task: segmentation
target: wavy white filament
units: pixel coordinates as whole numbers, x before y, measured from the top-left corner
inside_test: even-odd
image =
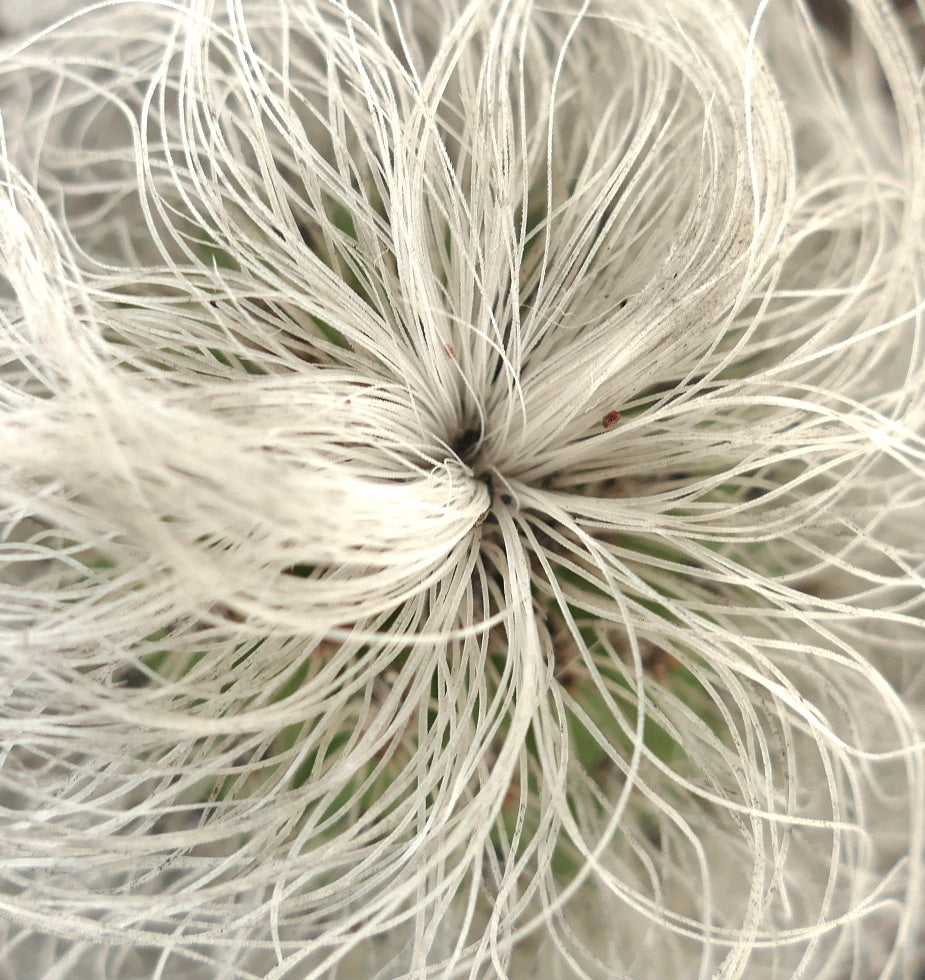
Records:
[[[860,0],[846,13],[847,34],[826,30],[802,2],[547,0],[192,0],[108,2],[0,55],[0,515],[0,906],[5,921],[0,966],[9,976],[64,977],[911,977],[920,966],[925,815],[925,416],[925,106],[917,18]]]

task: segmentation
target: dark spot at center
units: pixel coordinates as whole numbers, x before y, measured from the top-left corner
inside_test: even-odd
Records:
[[[492,467],[488,465],[482,455],[482,449],[484,434],[481,426],[472,426],[464,429],[449,443],[451,449],[458,459],[469,467],[474,478],[482,482],[488,488],[489,507],[477,522],[477,526],[481,525],[490,515],[496,498],[497,490]]]
[[[471,427],[462,432],[451,445],[453,452],[462,460],[468,463],[472,463],[471,456],[472,452],[479,443],[482,435],[481,429],[477,427]]]
[[[847,41],[850,35],[851,15],[851,10],[845,0],[810,0],[809,7],[816,21],[824,28],[830,32],[839,40],[843,42]]]

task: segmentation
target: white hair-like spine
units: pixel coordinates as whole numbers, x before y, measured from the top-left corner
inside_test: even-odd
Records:
[[[7,922],[0,965],[41,977],[563,976],[913,976],[923,897],[923,628],[925,100],[913,30],[877,0],[852,3],[849,40],[826,35],[802,3],[568,0],[227,0],[107,2],[0,56],[0,256],[0,665],[0,906]]]

